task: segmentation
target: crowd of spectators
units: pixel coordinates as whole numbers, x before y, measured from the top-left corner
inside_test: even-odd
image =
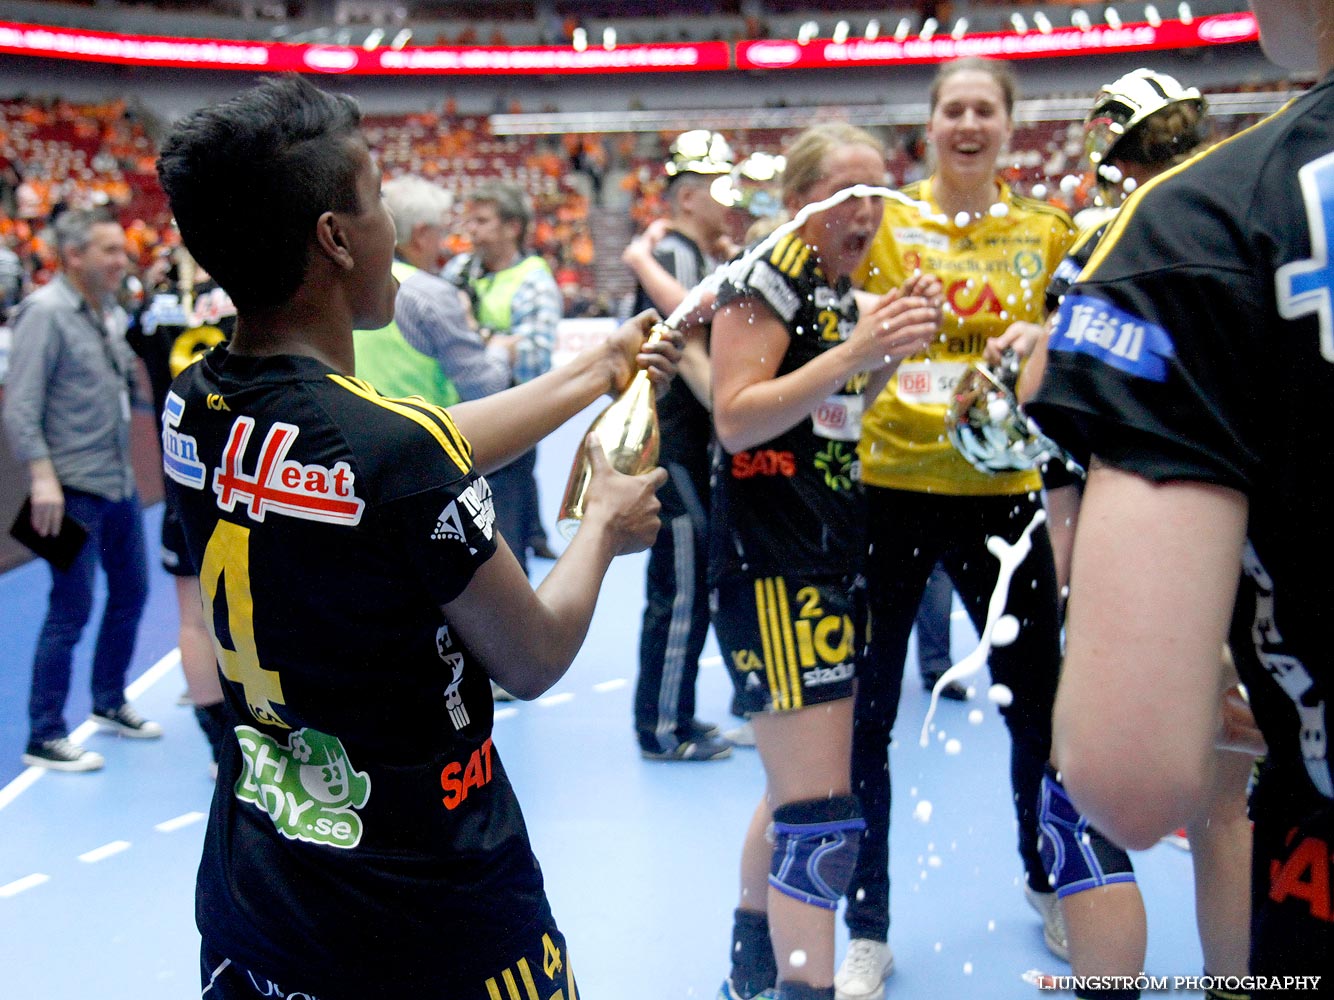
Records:
[[[436,181],[454,195],[454,216],[444,253],[446,257],[469,250],[460,213],[469,193],[490,180],[507,181],[528,192],[536,212],[531,246],[546,258],[564,294],[566,316],[613,313],[620,289],[606,279],[622,246],[596,246],[594,213],[602,204],[625,205],[635,230],[666,214],[662,165],[675,132],[509,136],[492,135],[486,115],[462,114],[451,99],[437,111],[367,118],[366,130],[387,179],[410,173]],[[145,270],[156,254],[177,242],[155,174],[156,149],[151,118],[122,100],[83,105],[59,98],[0,98],[0,282],[16,286],[0,290],[6,301],[47,281],[54,271],[53,249],[44,231],[47,218],[61,207],[111,206],[126,228],[132,262]],[[1044,199],[1072,213],[1086,207],[1097,191],[1084,164],[1082,128],[1078,122],[1039,122],[1017,127],[1004,176],[1020,193]],[[888,150],[889,182],[899,186],[925,174],[928,152],[920,125],[898,125],[879,130]],[[739,130],[728,134],[739,159],[754,150],[780,150],[798,129]],[[1210,116],[1215,140],[1247,127],[1258,115]],[[1287,88],[1284,83],[1228,88],[1237,91]],[[521,110],[506,104],[496,110]]]

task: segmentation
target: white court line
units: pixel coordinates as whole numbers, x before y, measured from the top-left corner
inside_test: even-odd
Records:
[[[593,686],[594,690],[599,693],[604,693],[619,689],[628,685],[628,681],[622,677],[598,683]]]
[[[50,876],[40,873],[34,873],[0,887],[0,898],[7,898],[37,886],[49,880]]]
[[[545,697],[537,701],[538,705],[544,708],[548,708],[562,704],[573,700],[574,694],[568,692],[564,692]]]
[[[709,668],[723,666],[723,657],[719,655],[702,658],[699,661],[699,665],[703,668]]]
[[[198,811],[191,811],[174,818],[164,821],[155,825],[154,830],[163,833],[170,833],[203,820],[206,818],[206,814]]]
[[[93,849],[78,856],[78,860],[85,863],[95,863],[127,850],[132,846],[130,842],[123,840],[116,840],[97,848]]]
[[[132,700],[143,694],[180,662],[180,648],[174,648],[125,688],[127,699]],[[46,773],[47,769],[36,766],[31,766],[0,790],[0,810],[4,809]],[[97,724],[87,720],[70,734],[71,741],[80,744],[97,730]]]

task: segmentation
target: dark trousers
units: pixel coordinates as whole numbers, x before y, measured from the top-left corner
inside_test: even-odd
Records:
[[[653,751],[671,750],[694,717],[699,659],[709,628],[707,573],[707,519],[699,487],[682,466],[668,461],[669,480],[659,491],[662,526],[650,551],[646,580],[646,604],[641,629],[639,671],[635,691],[634,720],[641,747]]]
[[[108,595],[94,650],[91,681],[93,708],[97,711],[113,710],[124,703],[124,685],[148,591],[146,551],[141,512],[137,495],[121,501],[112,501],[76,490],[65,490],[66,513],[87,528],[88,539],[69,570],[52,569],[52,583],[46,615],[39,636],[33,664],[29,709],[31,742],[38,743],[68,735],[64,710],[70,687],[73,650],[91,616],[96,568],[100,562],[106,574]]]
[[[527,550],[533,523],[537,516],[537,499],[534,473],[536,461],[536,449],[532,449],[501,469],[489,473],[486,477],[492,489],[495,509],[495,523],[523,569],[528,573]]]
[[[930,574],[914,622],[916,633],[919,671],[922,679],[933,683],[952,665],[951,648],[951,623],[953,588],[948,575],[938,563]]]
[[[847,921],[852,937],[886,940],[889,924],[888,840],[891,797],[888,746],[899,703],[908,638],[929,575],[937,562],[942,562],[980,636],[1000,563],[985,547],[989,534],[1015,543],[1041,504],[1028,496],[958,497],[867,487],[870,555],[867,566],[871,635],[865,660],[859,669],[853,742],[852,786],[862,803],[867,825],[853,880],[847,891]],[[1044,891],[1048,888],[1037,846],[1040,783],[1051,745],[1051,717],[1060,665],[1056,583],[1050,543],[1044,526],[1032,533],[1033,548],[1012,578],[1005,611],[1020,620],[1019,636],[1011,645],[994,647],[988,662],[993,682],[1007,686],[1014,695],[1010,705],[1001,709],[1012,739],[1010,770],[1019,825],[1019,851],[1030,887]]]

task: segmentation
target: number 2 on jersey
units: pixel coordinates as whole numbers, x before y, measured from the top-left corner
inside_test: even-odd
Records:
[[[279,709],[285,702],[278,673],[261,667],[254,635],[253,602],[250,584],[250,529],[219,519],[205,549],[200,575],[200,585],[205,617],[222,673],[229,680],[241,686],[250,712],[261,723],[290,729]],[[228,644],[224,643],[219,625],[224,622]]]
[[[1315,312],[1319,321],[1321,355],[1334,364],[1334,310],[1331,303],[1334,298],[1334,267],[1331,263],[1331,246],[1334,242],[1334,153],[1329,153],[1303,166],[1298,173],[1308,223],[1312,252],[1311,259],[1286,263],[1275,274],[1278,311],[1284,319],[1294,319]]]

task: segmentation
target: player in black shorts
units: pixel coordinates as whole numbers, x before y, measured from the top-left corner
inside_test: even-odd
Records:
[[[1073,800],[1109,837],[1140,849],[1197,815],[1212,784],[1216,745],[1235,740],[1220,706],[1227,683],[1218,650],[1228,640],[1269,751],[1250,804],[1255,825],[1250,972],[1268,977],[1324,972],[1334,943],[1328,868],[1334,836],[1334,781],[1327,750],[1330,668],[1325,621],[1331,597],[1327,557],[1334,545],[1327,489],[1318,485],[1319,433],[1334,381],[1334,341],[1329,240],[1334,232],[1334,7],[1291,0],[1254,0],[1268,55],[1294,69],[1319,64],[1324,80],[1284,110],[1139,189],[1120,213],[1063,304],[1049,344],[1048,373],[1031,409],[1048,434],[1093,458],[1075,543],[1067,653],[1055,717],[1056,754]],[[1287,995],[1269,978],[1254,983],[1256,996]]]
[[[445,411],[418,399],[388,400],[353,375],[353,328],[379,328],[394,315],[393,228],[352,99],[327,95],[295,76],[272,81],[182,119],[164,146],[158,169],[187,248],[230,294],[239,312],[235,336],[176,379],[163,412],[164,452],[223,677],[229,725],[196,888],[204,995],[215,997],[425,998],[574,1000],[575,980],[492,729],[491,677],[521,697],[534,698],[562,676],[582,642],[604,573],[614,555],[647,547],[658,529],[654,492],[665,474],[620,477],[594,448],[594,481],[582,528],[536,594],[496,526],[490,487],[478,471],[498,467],[601,395],[627,383],[637,363],[651,367],[660,385],[673,372],[680,342],[637,355],[652,313],[622,326],[607,345],[519,388]]]
[[[849,277],[864,257],[883,211],[879,199],[853,198],[811,216],[800,228],[767,243],[747,264],[735,264],[719,294],[711,349],[716,437],[710,559],[714,625],[742,710],[750,714],[768,782],[743,845],[741,902],[735,913],[731,972],[719,994],[721,1000],[775,995],[783,1000],[833,1000],[834,912],[854,865],[864,823],[850,784],[852,690],[866,622],[857,595],[864,552],[864,518],[856,461],[863,395],[879,392],[897,360],[920,349],[939,331],[939,281],[916,277],[860,314]],[[873,136],[847,125],[827,125],[805,131],[787,151],[783,201],[792,213],[856,184],[884,184],[884,152]]]

